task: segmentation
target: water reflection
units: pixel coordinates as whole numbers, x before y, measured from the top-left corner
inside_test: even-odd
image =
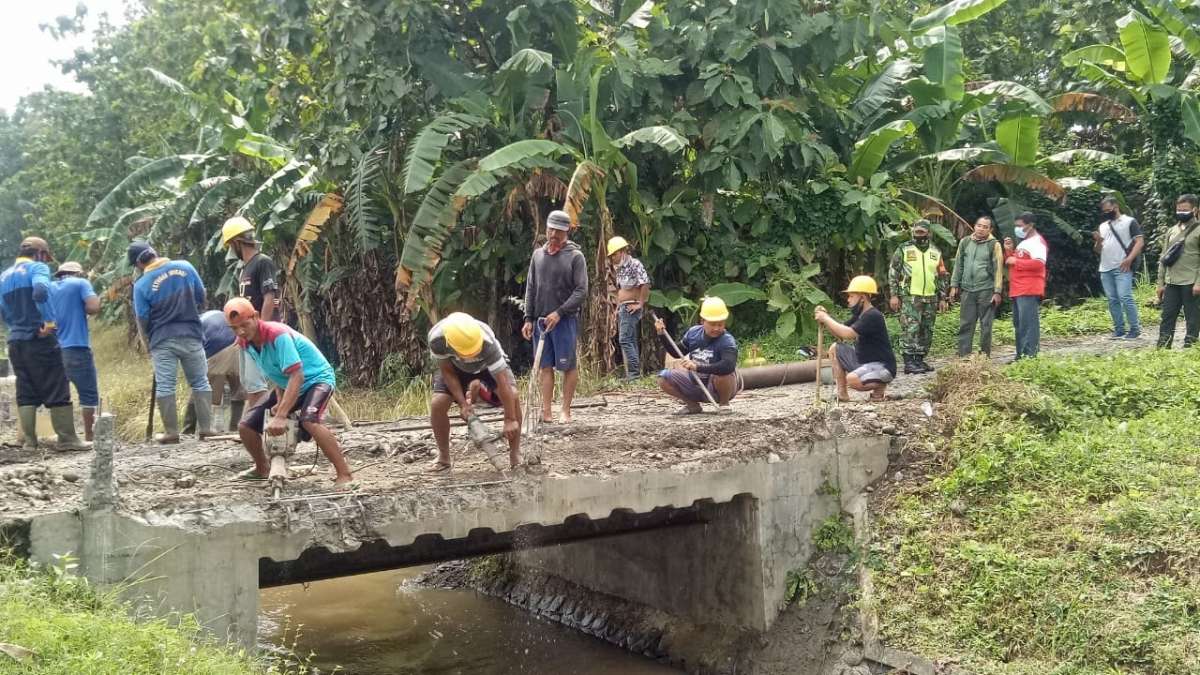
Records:
[[[498,600],[469,591],[425,589],[407,584],[423,571],[420,567],[313,583],[307,589],[298,585],[261,591],[260,640],[279,645],[287,625],[302,625],[298,652],[316,651],[315,665],[327,672],[339,664],[348,675],[551,673],[567,675],[660,674],[675,671],[559,625],[535,618]]]

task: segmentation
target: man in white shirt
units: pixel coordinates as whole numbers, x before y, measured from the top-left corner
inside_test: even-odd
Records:
[[[1102,199],[1100,206],[1105,218],[1093,233],[1094,248],[1100,258],[1099,270],[1114,327],[1112,339],[1136,340],[1140,335],[1140,322],[1133,294],[1133,267],[1144,246],[1144,239],[1139,222],[1130,216],[1121,214],[1119,203],[1113,196]]]

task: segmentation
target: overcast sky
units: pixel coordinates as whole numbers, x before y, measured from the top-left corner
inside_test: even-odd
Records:
[[[4,64],[0,71],[0,108],[11,112],[21,96],[40,90],[46,85],[79,92],[84,88],[62,72],[50,61],[70,57],[76,48],[91,42],[91,31],[95,28],[99,14],[106,11],[112,24],[123,23],[126,0],[8,0],[5,4],[5,38],[0,41],[0,63]],[[62,15],[73,16],[78,3],[88,6],[88,33],[57,42],[50,34],[39,29],[39,23],[53,23],[55,18]]]

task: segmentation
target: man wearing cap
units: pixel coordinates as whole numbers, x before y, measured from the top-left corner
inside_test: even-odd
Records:
[[[96,369],[90,343],[90,336],[87,317],[100,312],[100,302],[91,284],[83,275],[83,270],[79,262],[66,262],[59,266],[52,286],[51,303],[57,323],[57,336],[60,344],[66,376],[75,389],[79,400],[86,441],[92,441],[95,415],[100,402]]]
[[[255,237],[255,228],[245,217],[236,216],[227,220],[222,229],[222,241],[241,262],[242,266],[239,276],[239,295],[250,300],[263,321],[275,321],[278,317],[279,292],[278,279],[278,268],[272,259],[261,252],[261,248]],[[269,390],[267,381],[249,356],[243,353],[240,359],[240,379],[245,391],[246,400],[251,407]]]
[[[565,424],[571,422],[571,406],[578,381],[576,346],[578,337],[578,315],[588,291],[588,276],[586,260],[580,248],[567,237],[573,223],[564,211],[552,211],[547,218],[546,243],[534,251],[528,270],[522,333],[525,340],[534,339],[535,349],[539,341],[545,341],[539,365],[543,423],[553,423],[554,369],[562,372],[562,419]]]
[[[242,351],[232,330],[227,323],[222,310],[209,310],[200,315],[200,319],[203,332],[203,345],[206,358],[208,377],[212,392],[212,404],[215,409],[220,407],[224,400],[225,385],[228,384],[231,396],[228,431],[236,432],[238,423],[244,411],[244,394],[241,387],[239,363],[241,359]],[[194,433],[196,428],[195,405],[189,402],[185,415],[183,430],[184,434]]]
[[[900,321],[902,332],[902,345],[906,374],[933,372],[933,368],[924,361],[931,347],[936,311],[947,309],[947,272],[940,250],[930,242],[930,224],[923,219],[913,223],[911,242],[898,248],[892,258],[889,270],[889,285],[892,295],[890,302],[892,311],[900,311]]]
[[[191,399],[196,409],[198,437],[202,439],[216,434],[212,429],[211,388],[207,375],[207,366],[203,344],[203,332],[199,317],[207,296],[201,278],[188,261],[163,258],[145,241],[134,241],[127,250],[128,262],[143,272],[133,288],[134,309],[140,332],[147,341],[154,369],[155,381],[155,395],[164,430],[155,440],[161,444],[174,444],[180,442],[176,393],[177,370],[181,365],[192,392]]]
[[[951,301],[961,299],[957,355],[962,358],[970,354],[977,323],[980,331],[979,345],[981,353],[990,356],[992,344],[992,331],[995,313],[1002,300],[1004,271],[1001,243],[992,235],[993,221],[989,216],[980,216],[975,222],[972,233],[963,237],[958,246],[950,287]]]
[[[872,305],[872,297],[878,292],[877,283],[869,276],[863,275],[853,278],[845,291],[847,305],[853,310],[849,324],[842,324],[829,315],[826,309],[820,306],[815,309],[815,320],[840,341],[830,347],[829,353],[839,401],[849,402],[849,389],[871,392],[869,400],[880,401],[886,398],[886,387],[896,374],[896,361],[883,314]]]
[[[702,412],[701,402],[709,400],[701,388],[706,388],[718,404],[718,413],[732,413],[730,402],[743,388],[741,376],[737,373],[738,347],[735,338],[725,329],[729,313],[723,299],[716,297],[703,298],[700,313],[701,324],[690,327],[678,344],[681,353],[673,348],[667,336],[665,324],[661,318],[656,319],[655,328],[668,355],[676,358],[658,375],[661,390],[686,404],[674,414],[689,415]]]
[[[607,242],[608,257],[614,270],[618,289],[618,339],[625,367],[627,380],[636,380],[641,374],[638,338],[639,326],[650,290],[650,280],[642,263],[631,255],[628,242],[622,237],[616,235]]]
[[[323,424],[323,417],[336,385],[334,369],[318,348],[306,337],[282,323],[262,321],[257,311],[247,298],[236,297],[228,301],[224,308],[225,319],[237,337],[239,346],[248,353],[274,387],[268,396],[249,408],[239,424],[239,435],[255,466],[239,475],[242,480],[265,480],[270,474],[269,458],[265,454],[262,434],[277,436],[286,433],[288,415],[297,414],[300,441],[313,440],[335,469],[334,484],[340,486],[351,484],[353,477],[334,433]]]
[[[28,237],[20,243],[18,256],[12,266],[0,274],[0,313],[8,329],[8,355],[15,374],[19,424],[24,439],[23,449],[30,452],[37,449],[37,407],[42,404],[49,410],[54,430],[58,438],[57,450],[86,450],[92,446],[80,440],[76,435],[68,381],[56,332],[57,327],[51,301],[52,288],[48,263],[53,260],[47,241],[37,237]]]
[[[448,413],[451,403],[457,403],[464,421],[473,414],[473,402],[467,393],[477,383],[480,396],[485,392],[498,396],[504,411],[504,434],[509,444],[510,466],[514,468],[520,464],[519,452],[521,425],[521,409],[514,377],[503,351],[492,329],[486,324],[464,313],[456,312],[434,325],[428,335],[429,348],[438,365],[432,384],[431,425],[438,448],[438,459],[430,472],[441,472],[451,468],[449,445],[450,426]]]

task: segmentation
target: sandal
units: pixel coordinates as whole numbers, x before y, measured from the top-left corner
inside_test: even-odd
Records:
[[[235,475],[235,480],[248,481],[265,481],[269,478],[260,474],[254,468],[250,468]]]
[[[433,465],[425,470],[425,473],[431,474],[435,474],[447,472],[452,468],[452,465],[447,463],[443,463],[439,461],[434,463]]]
[[[688,404],[671,413],[672,415],[681,416],[700,414],[703,412],[702,407],[697,404]]]

